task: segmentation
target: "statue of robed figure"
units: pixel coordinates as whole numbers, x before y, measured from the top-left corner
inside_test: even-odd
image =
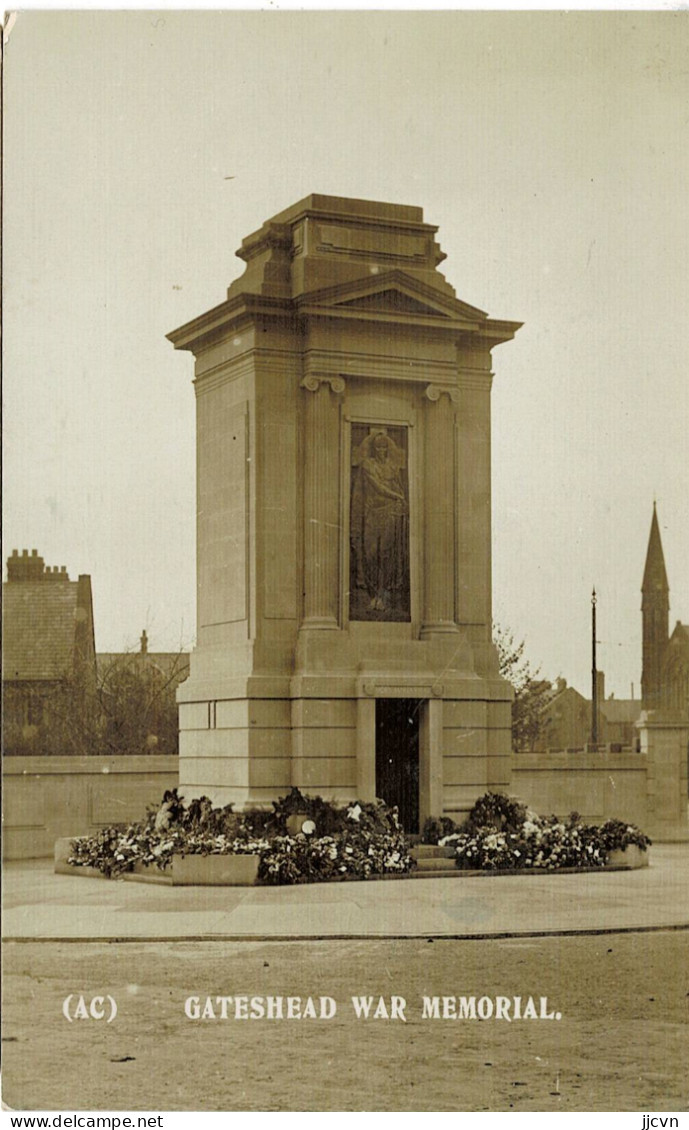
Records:
[[[406,485],[406,454],[385,428],[370,428],[369,434],[353,449],[350,530],[352,555],[350,585],[353,597],[350,615],[352,619],[409,620],[409,509]]]

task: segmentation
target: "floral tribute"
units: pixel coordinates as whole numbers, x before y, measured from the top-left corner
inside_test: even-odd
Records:
[[[395,811],[380,801],[369,803],[360,801],[339,807],[319,797],[308,797],[293,788],[290,794],[273,803],[273,811],[234,813],[231,805],[215,809],[207,796],[193,800],[187,807],[175,789],[165,793],[162,804],[149,812],[146,821],[126,827],[106,827],[95,835],[73,840],[68,862],[77,866],[90,866],[113,878],[134,868],[136,864],[153,865],[164,872],[175,855],[255,854],[259,856],[259,880],[273,885],[369,878],[387,874],[401,874],[411,871],[415,865]],[[307,816],[300,833],[290,834],[287,826],[290,815]]]
[[[600,826],[584,824],[578,813],[572,812],[565,822],[555,816],[543,817],[537,815],[512,798],[488,792],[477,801],[462,826],[449,827],[453,822],[446,817],[427,821],[423,832],[423,841],[455,848],[457,867],[472,870],[497,870],[583,868],[606,866],[611,851],[634,845],[645,851],[652,841],[635,826],[618,820],[610,820]]]

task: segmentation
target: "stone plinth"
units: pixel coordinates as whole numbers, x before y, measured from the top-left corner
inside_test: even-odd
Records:
[[[372,798],[382,790],[417,822],[429,814],[465,812],[481,792],[510,786],[510,688],[501,680],[491,639],[490,438],[491,348],[512,338],[519,324],[494,320],[458,298],[437,267],[444,257],[420,208],[313,195],[281,213],[244,241],[238,253],[248,266],[222,303],[169,335],[174,346],[194,353],[198,448],[198,640],[188,680],[180,687],[180,787],[187,798],[205,793],[217,803],[266,804],[292,785],[336,799]]]

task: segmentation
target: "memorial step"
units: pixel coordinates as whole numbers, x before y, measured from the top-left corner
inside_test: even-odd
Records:
[[[436,859],[441,858],[443,859],[454,858],[455,854],[455,849],[451,846],[444,846],[419,844],[411,849],[411,854],[416,860],[427,859]]]
[[[460,878],[466,873],[451,864],[450,866],[432,870],[418,868],[408,874],[406,877],[414,879]]]
[[[455,865],[453,858],[443,857],[435,858],[424,858],[417,860],[416,870],[434,872],[450,870],[454,869]]]

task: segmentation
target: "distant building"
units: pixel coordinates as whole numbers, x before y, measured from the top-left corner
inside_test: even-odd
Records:
[[[3,748],[6,755],[178,753],[177,687],[189,674],[189,655],[181,652],[149,652],[146,631],[142,633],[139,650],[132,653],[96,653],[90,576],[83,575],[71,582],[65,567],[47,567],[36,549],[13,552],[7,562],[8,580],[3,586]]]
[[[577,748],[590,739],[591,723],[591,704],[573,687],[568,685],[565,679],[559,678],[554,686],[552,696],[543,711],[543,726],[535,745],[535,750]]]
[[[96,669],[91,580],[88,575],[80,575],[78,581],[71,581],[64,567],[47,567],[42,557],[34,550],[13,551],[7,563],[9,580],[3,585],[3,638],[2,661],[4,736],[3,745],[5,754],[60,752],[68,717],[83,711],[96,686]]]
[[[669,709],[685,713],[689,712],[689,626],[677,621],[673,633],[668,642],[665,654],[663,669],[664,703]]]
[[[189,673],[189,653],[180,651],[176,652],[149,652],[148,647],[148,638],[145,628],[140,638],[139,651],[109,653],[99,652],[95,655],[99,680],[105,678],[109,669],[115,664],[126,660],[131,661],[141,668],[154,668],[163,676],[174,681],[175,686],[186,679]]]
[[[178,713],[176,699],[177,688],[189,675],[189,653],[180,652],[149,652],[147,633],[143,630],[138,651],[119,653],[98,653],[97,660],[99,695],[103,723],[101,735],[103,750],[110,753],[146,753],[177,754],[179,749]]]
[[[641,713],[642,705],[640,699],[620,699],[610,696],[601,703],[601,711],[602,729],[601,740],[607,743],[631,746],[637,742],[637,734],[635,724]]]
[[[671,637],[669,633],[669,587],[655,503],[654,506],[642,584],[642,700],[605,698],[603,673],[599,672],[598,699],[599,703],[598,738],[601,744],[632,745],[636,740],[635,723],[642,710],[657,709],[689,714],[689,625],[677,621]],[[543,710],[544,723],[536,749],[580,749],[591,740],[592,725],[591,702],[560,678],[553,688],[553,694]]]
[[[581,749],[591,741],[592,727],[592,702],[563,679],[558,679],[553,689],[553,695],[543,710],[544,724],[535,748],[539,750],[552,749]],[[598,700],[599,704],[598,743],[629,746],[636,740],[635,723],[641,711],[642,705],[638,699],[617,699],[613,696],[605,698],[603,672],[598,672]]]

